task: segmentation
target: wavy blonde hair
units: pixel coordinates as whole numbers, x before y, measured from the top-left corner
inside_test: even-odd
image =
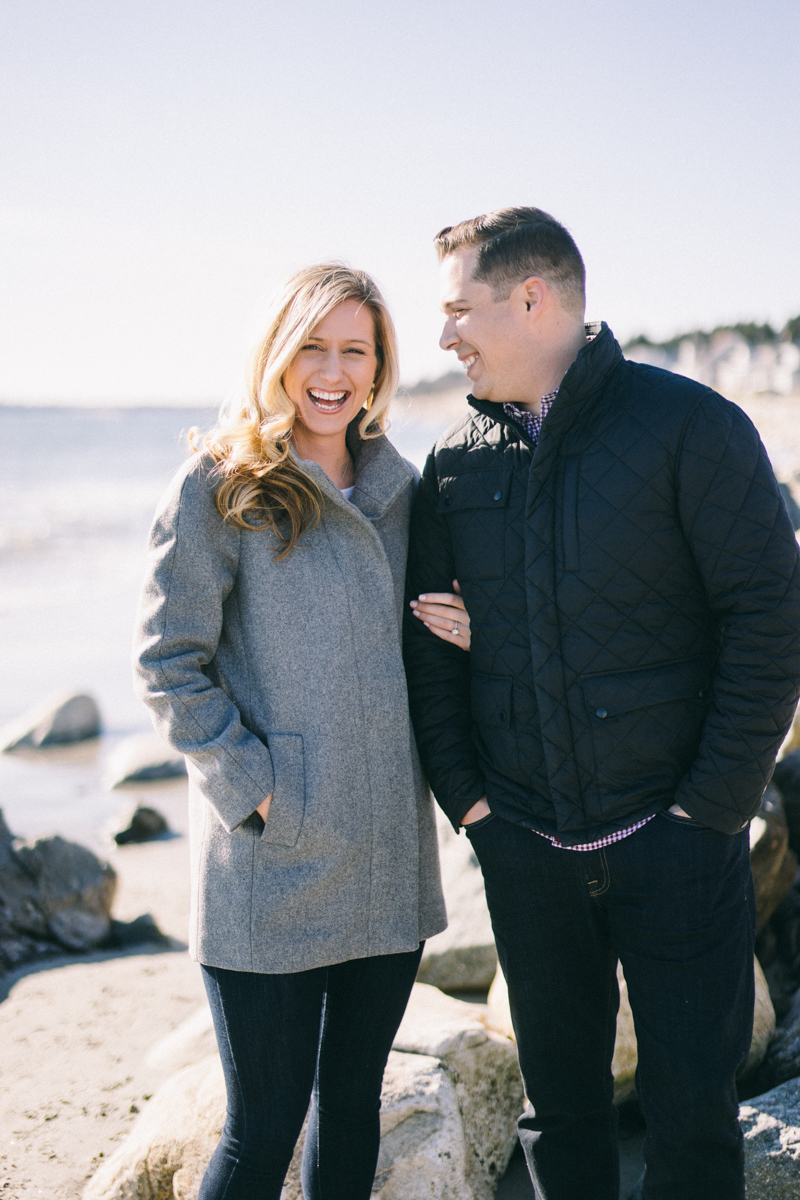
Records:
[[[192,430],[191,443],[193,450],[210,454],[215,463],[215,472],[220,482],[214,499],[223,519],[245,530],[272,529],[279,543],[276,557],[279,561],[293,550],[302,534],[319,523],[324,499],[317,483],[304,472],[290,454],[296,410],[283,385],[283,375],[320,321],[343,301],[354,299],[369,308],[373,316],[377,366],[372,407],[365,411],[358,427],[362,439],[378,437],[388,429],[388,408],[398,385],[398,361],[395,329],[384,299],[369,274],[332,261],[307,267],[290,276],[272,304],[264,332],[250,356],[244,395],[224,404],[217,423],[202,439]]]

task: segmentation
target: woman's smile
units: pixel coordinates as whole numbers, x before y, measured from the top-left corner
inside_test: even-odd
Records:
[[[340,391],[328,391],[318,388],[308,388],[307,393],[311,402],[319,412],[336,413],[345,405],[350,394],[348,390]]]

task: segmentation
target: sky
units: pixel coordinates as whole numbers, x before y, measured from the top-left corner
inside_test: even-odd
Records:
[[[104,0],[2,0],[0,18],[0,401],[82,403],[216,402],[238,386],[266,299],[289,272],[311,261],[341,258],[374,274],[396,316],[404,382],[436,377],[458,365],[439,348],[438,273],[431,239],[442,226],[509,204],[533,204],[550,212],[570,228],[588,265],[588,319],[606,319],[621,341],[643,332],[654,338],[741,320],[783,322],[800,312],[800,88],[797,84],[800,8],[795,0],[644,0],[404,1]]]

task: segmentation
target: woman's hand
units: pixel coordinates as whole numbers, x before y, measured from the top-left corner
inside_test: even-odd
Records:
[[[273,794],[271,793],[260,804],[255,811],[261,816],[262,820],[266,823]]]
[[[461,596],[458,581],[453,580],[454,593],[433,593],[421,594],[417,600],[409,601],[415,617],[423,621],[427,628],[438,637],[467,651],[470,647],[470,619]]]

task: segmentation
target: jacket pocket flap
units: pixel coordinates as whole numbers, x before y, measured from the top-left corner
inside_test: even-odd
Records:
[[[473,720],[480,726],[510,729],[512,717],[512,692],[513,678],[476,673],[471,677],[471,705]]]
[[[296,734],[267,733],[266,738],[273,764],[275,783],[272,799],[261,839],[266,842],[291,847],[297,844],[303,822],[305,809],[305,778],[303,737]]]
[[[610,717],[672,701],[703,701],[708,699],[708,666],[703,658],[624,671],[583,677],[582,684],[586,702],[591,714],[600,718]]]
[[[510,469],[471,471],[452,477],[446,477],[440,481],[439,498],[436,512],[447,514],[454,512],[475,509],[504,509],[508,503],[512,473]]]

